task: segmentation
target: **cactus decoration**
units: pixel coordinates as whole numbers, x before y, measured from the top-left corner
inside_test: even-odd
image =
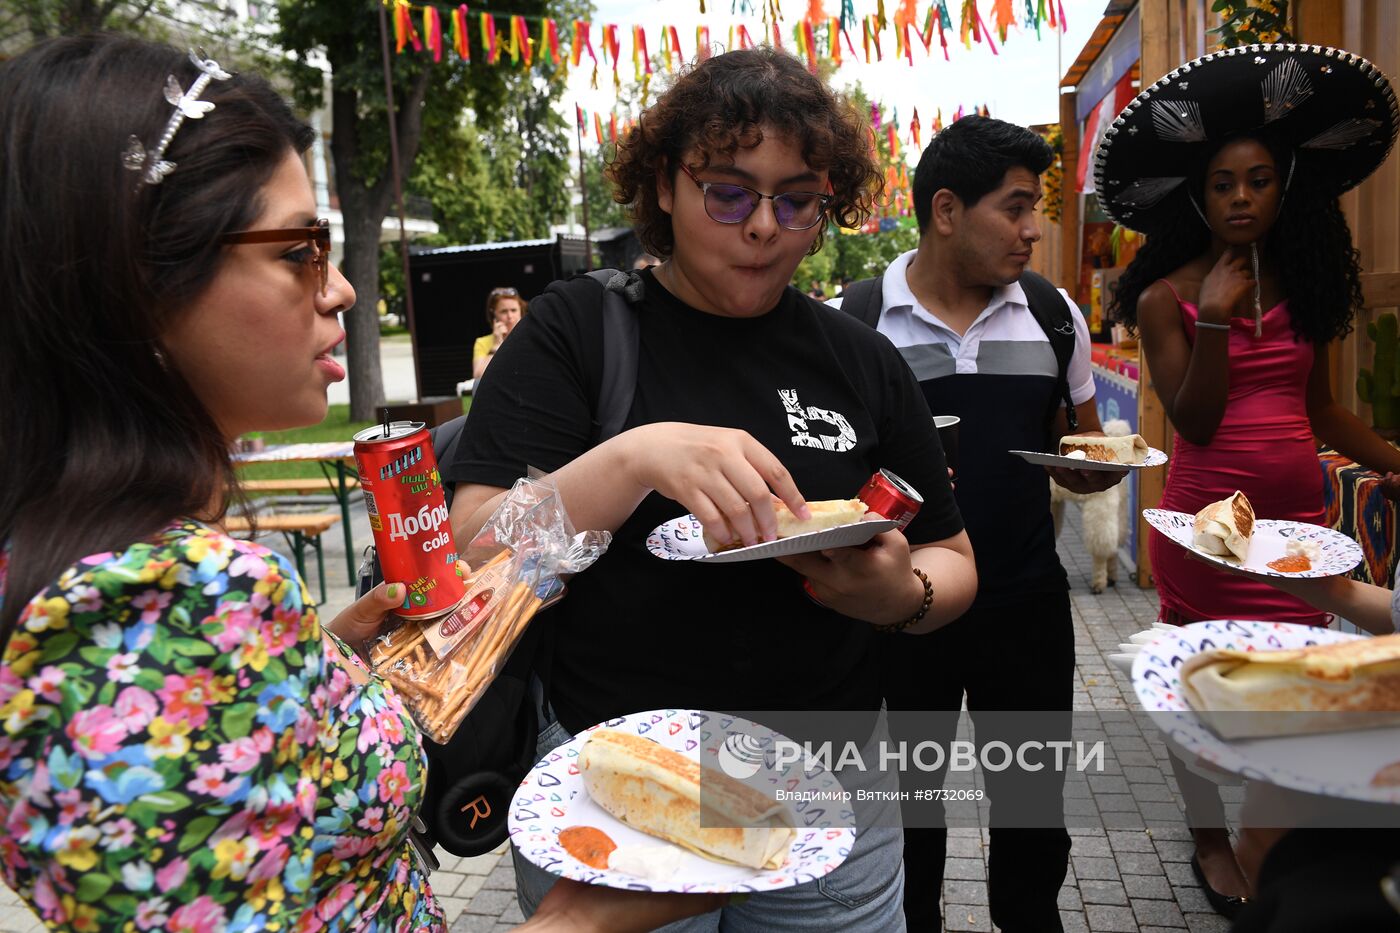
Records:
[[[1371,405],[1374,426],[1378,431],[1393,432],[1400,428],[1400,372],[1396,371],[1400,363],[1400,323],[1394,313],[1387,313],[1379,316],[1375,322],[1366,324],[1367,333],[1374,345],[1373,369],[1360,369],[1357,385],[1358,393],[1362,400]]]

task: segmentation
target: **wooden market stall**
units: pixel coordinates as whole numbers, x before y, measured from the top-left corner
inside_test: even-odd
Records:
[[[1133,250],[1103,250],[1093,194],[1082,194],[1085,163],[1092,159],[1096,128],[1109,123],[1124,99],[1179,66],[1218,47],[1211,30],[1220,23],[1208,0],[1114,0],[1107,5],[1097,30],[1062,78],[1061,125],[1064,141],[1064,205],[1059,234],[1058,267],[1045,270],[1077,299],[1091,317]],[[1353,334],[1330,349],[1332,388],[1336,398],[1370,424],[1372,413],[1356,392],[1358,369],[1369,366],[1374,350],[1365,325],[1400,305],[1400,160],[1393,155],[1371,178],[1341,199],[1360,255],[1365,305]],[[1343,48],[1367,58],[1393,79],[1400,71],[1400,4],[1378,0],[1292,0],[1288,11],[1292,35],[1297,42]],[[1367,558],[1360,574],[1387,584],[1395,568],[1397,520],[1393,504],[1378,494],[1379,477],[1325,452],[1319,465],[1325,474],[1328,522],[1361,541]],[[1095,378],[1098,390],[1125,411],[1135,403],[1136,428],[1152,446],[1170,451],[1171,428],[1151,386],[1151,376],[1131,345],[1096,352]],[[1134,515],[1159,501],[1166,476],[1161,470],[1136,473]],[[1145,523],[1139,520],[1126,559],[1135,564],[1139,585],[1152,586]],[[1096,122],[1100,112],[1109,115],[1105,124]]]

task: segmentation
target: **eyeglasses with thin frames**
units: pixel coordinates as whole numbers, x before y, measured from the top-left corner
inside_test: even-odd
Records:
[[[307,261],[317,270],[319,290],[322,297],[328,295],[329,267],[329,255],[331,247],[331,233],[329,219],[318,219],[313,226],[232,232],[219,237],[222,243],[233,244],[292,242],[306,240],[311,248]]]
[[[785,229],[797,231],[810,229],[824,219],[827,205],[832,197],[816,192],[791,192],[775,195],[763,194],[749,187],[726,183],[702,182],[684,162],[679,162],[680,167],[702,192],[705,211],[711,219],[724,224],[738,224],[748,218],[763,200],[771,200],[776,222]]]

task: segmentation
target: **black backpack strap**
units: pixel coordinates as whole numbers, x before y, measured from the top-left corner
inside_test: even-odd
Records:
[[[603,268],[586,274],[602,285],[603,354],[599,396],[594,415],[594,444],[603,442],[621,433],[632,405],[637,380],[640,335],[636,309],[632,306],[643,299],[644,286],[639,274]]]
[[[877,276],[855,282],[843,290],[841,297],[841,309],[873,329],[877,327],[883,304],[882,284],[883,276]]]
[[[452,463],[464,433],[466,418],[465,414],[451,419],[428,430],[439,469]],[[450,509],[454,488],[454,484],[443,484],[447,504]]]
[[[1071,434],[1078,430],[1077,415],[1068,382],[1068,369],[1076,347],[1076,333],[1071,311],[1065,299],[1051,282],[1034,272],[1025,271],[1019,279],[1032,315],[1046,334],[1056,358],[1058,373],[1055,396],[1047,415],[1047,422],[1053,426],[1055,413],[1062,403],[1066,411],[1068,429]]]

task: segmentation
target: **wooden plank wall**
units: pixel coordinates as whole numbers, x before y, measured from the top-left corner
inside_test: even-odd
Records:
[[[1358,366],[1369,366],[1373,351],[1364,326],[1379,313],[1397,310],[1400,298],[1400,160],[1395,152],[1371,178],[1341,200],[1360,256],[1367,307],[1358,316],[1356,333],[1335,346],[1331,354],[1333,391],[1338,400],[1370,423],[1369,406],[1359,400],[1355,389]],[[1395,81],[1400,71],[1400,5],[1390,0],[1294,0],[1295,32],[1299,41],[1340,47],[1367,58]]]

